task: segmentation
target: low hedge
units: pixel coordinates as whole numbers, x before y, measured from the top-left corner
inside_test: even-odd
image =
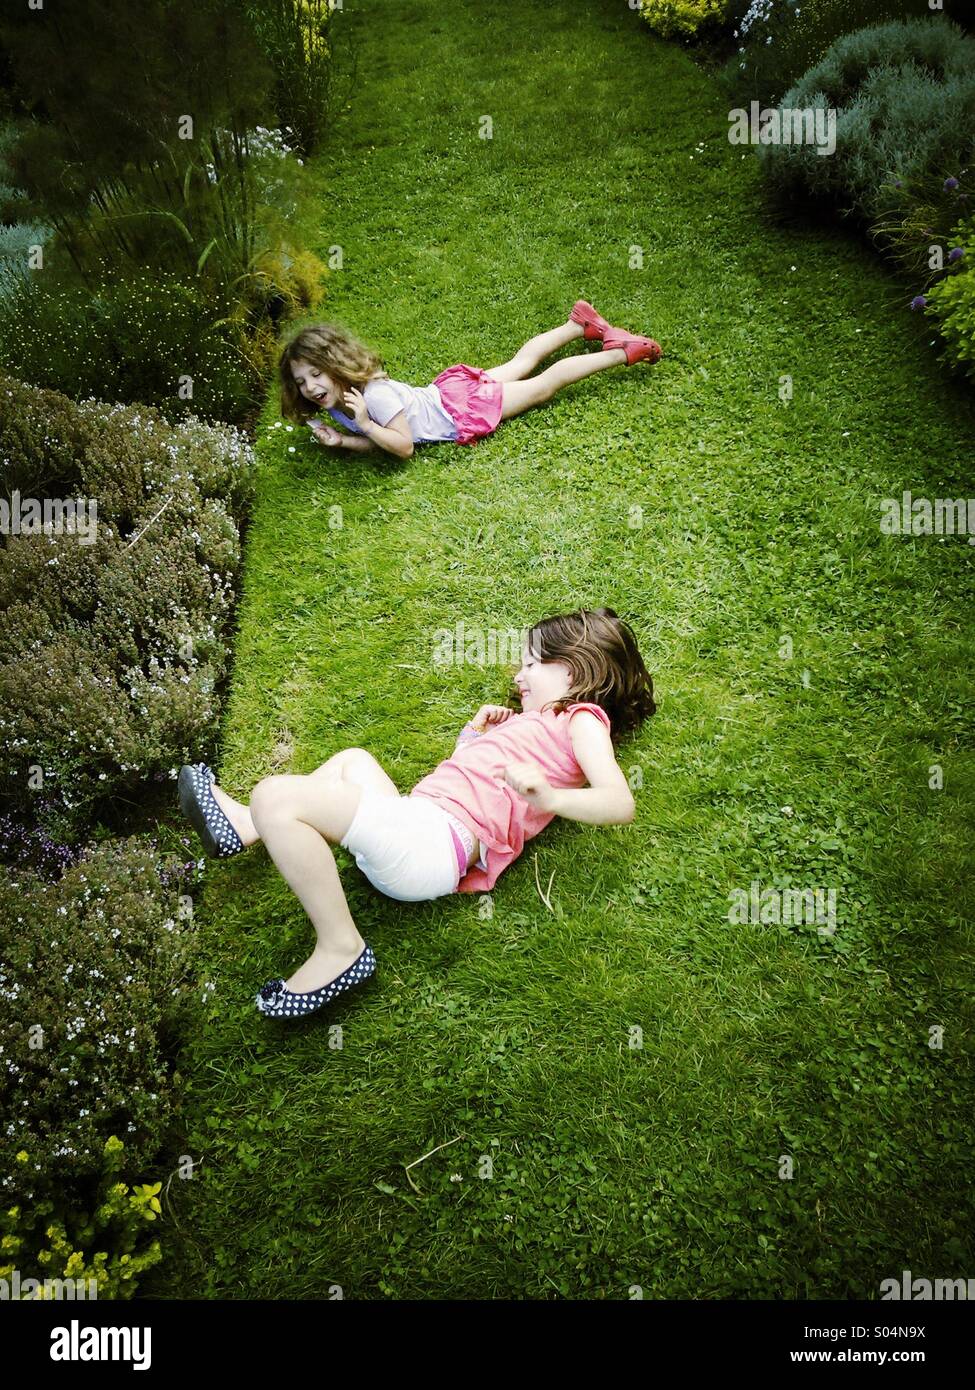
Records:
[[[72,401],[0,376],[0,496],[20,515],[29,499],[79,499],[98,509],[90,545],[78,533],[9,535],[0,554],[0,604],[7,616],[0,634],[0,787],[10,815],[58,840],[78,839],[101,816],[111,823],[116,798],[144,800],[146,783],[174,777],[179,764],[213,753],[217,736],[220,684],[227,672],[229,631],[241,559],[239,525],[250,495],[254,463],[252,446],[238,429],[190,420],[174,427],[152,408]]]
[[[727,21],[732,25],[736,51],[723,68],[721,76],[733,97],[733,105],[747,105],[752,100],[759,100],[763,106],[773,104],[818,61],[839,38],[863,28],[890,21],[916,19],[920,15],[917,0],[733,0]],[[949,13],[965,0],[948,0],[944,13]]]
[[[956,171],[966,152],[975,116],[975,42],[948,20],[936,18],[873,26],[839,38],[820,61],[784,94],[780,106],[789,109],[836,110],[836,150],[824,158],[813,144],[758,144],[757,152],[772,188],[788,199],[804,196],[825,202],[864,221],[891,211],[891,188],[930,173],[945,176]]]
[[[137,1259],[146,1212],[152,1212],[152,1181],[131,1193],[118,1191],[116,1179],[144,1177],[155,1161],[180,1099],[174,1059],[197,1006],[193,964],[195,941],[190,891],[197,881],[199,862],[165,852],[148,836],[93,845],[53,884],[24,871],[0,878],[0,1108],[0,1206],[5,1214],[1,1266],[11,1260],[25,1278],[90,1270],[99,1251],[103,1255],[99,1296],[106,1296],[103,1279],[127,1280],[146,1263]]]

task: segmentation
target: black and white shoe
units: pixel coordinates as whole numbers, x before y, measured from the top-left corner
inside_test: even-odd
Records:
[[[212,794],[211,786],[215,781],[215,775],[205,763],[181,766],[177,784],[180,808],[197,832],[209,857],[226,857],[240,852],[246,847]]]
[[[257,1008],[267,1016],[297,1018],[309,1014],[329,1003],[338,995],[367,981],[375,973],[376,961],[372,949],[367,945],[355,962],[341,975],[318,990],[301,993],[292,992],[285,987],[283,979],[272,980],[263,986],[256,997]]]

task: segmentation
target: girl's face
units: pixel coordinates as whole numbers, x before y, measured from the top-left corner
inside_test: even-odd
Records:
[[[303,359],[296,359],[291,364],[292,375],[301,393],[308,399],[323,408],[332,408],[345,409],[342,390],[337,382],[327,373]]]
[[[539,710],[548,702],[559,699],[567,693],[571,685],[572,673],[566,664],[556,661],[539,661],[525,645],[522,654],[522,665],[514,679],[521,695],[523,712]]]

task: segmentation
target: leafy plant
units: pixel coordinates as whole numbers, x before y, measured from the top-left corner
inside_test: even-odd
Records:
[[[693,39],[720,24],[726,16],[729,0],[640,0],[640,15],[658,35],[665,38]]]
[[[912,177],[889,179],[879,196],[882,211],[870,228],[870,235],[878,245],[916,279],[920,276],[925,284],[940,277],[946,265],[958,260],[957,236],[952,234],[960,215],[975,205],[975,135],[971,135],[964,165],[957,173],[944,177],[943,172],[925,169]]]
[[[884,208],[891,180],[917,177],[926,172],[944,177],[955,169],[968,144],[975,111],[975,42],[949,21],[938,18],[871,27],[843,37],[782,97],[781,108],[836,111],[836,151],[824,158],[812,143],[758,145],[757,153],[772,187],[784,196],[804,195],[825,201],[865,221]]]
[[[970,216],[957,225],[952,239],[955,244],[952,250],[960,250],[962,254],[955,259],[949,272],[926,295],[926,312],[934,318],[945,344],[944,357],[953,366],[975,382],[975,277],[971,270],[971,261],[975,251],[975,217]]]
[[[150,0],[135,13],[125,0],[98,0],[96,17],[89,8],[10,14],[0,25],[0,35],[8,46],[18,94],[40,114],[22,123],[6,157],[13,181],[26,191],[24,215],[54,226],[44,260],[60,288],[76,280],[94,295],[145,270],[189,282],[198,302],[222,304],[212,318],[233,327],[242,357],[262,372],[270,365],[264,322],[284,308],[309,308],[309,275],[290,273],[299,253],[307,261],[313,254],[295,247],[291,231],[299,169],[292,150],[266,130],[275,75],[245,10],[230,0]],[[323,266],[310,279],[320,289]]]
[[[25,1291],[21,1296],[35,1301],[57,1296],[57,1286],[64,1280],[82,1281],[84,1298],[128,1300],[135,1294],[140,1276],[162,1260],[161,1243],[148,1226],[161,1212],[161,1182],[130,1186],[116,1179],[125,1157],[125,1145],[111,1134],[102,1146],[99,1179],[93,1193],[92,1211],[71,1210],[62,1196],[47,1197],[26,1208],[18,1203],[0,1212],[0,1278],[11,1281],[16,1270],[22,1289],[27,1280],[36,1280],[39,1287]],[[24,1168],[30,1165],[32,1154],[21,1149],[15,1161]]]
[[[206,296],[198,282],[164,274],[139,273],[119,279],[106,278],[91,285],[59,284],[57,275],[47,271],[18,276],[17,285],[0,304],[0,368],[36,384],[78,399],[91,396],[110,402],[137,403],[156,408],[175,425],[191,412],[212,421],[247,422],[255,413],[271,363],[270,352],[255,349],[246,309],[214,292]]]
[[[6,1120],[0,1137],[0,1191],[4,1200],[32,1204],[62,1192],[78,1198],[99,1175],[103,1143],[115,1131],[124,1137],[131,1164],[140,1168],[152,1162],[177,1106],[179,1087],[174,1074],[174,1049],[194,1005],[195,932],[188,894],[196,881],[196,860],[160,852],[154,838],[134,836],[93,846],[53,884],[25,872],[8,873],[0,883],[1,995],[5,1005],[0,1031],[0,1099]]]
[[[293,137],[294,148],[307,157],[320,147],[329,126],[333,107],[335,20],[335,0],[251,0],[247,7],[252,24],[275,73],[275,105],[281,127]]]

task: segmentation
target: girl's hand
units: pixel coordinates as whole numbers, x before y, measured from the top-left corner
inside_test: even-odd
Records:
[[[505,782],[528,801],[535,808],[543,813],[553,811],[552,796],[555,790],[536,765],[528,762],[508,764],[504,773]]]
[[[344,392],[344,400],[347,412],[352,417],[359,428],[363,429],[370,419],[364,397],[360,391],[355,388],[350,388]]]
[[[313,434],[317,441],[325,447],[333,448],[342,447],[344,437],[338,430],[324,422],[319,422],[310,426]]]
[[[482,734],[488,724],[501,723],[515,713],[512,709],[497,705],[483,705],[470,722],[472,727]]]

